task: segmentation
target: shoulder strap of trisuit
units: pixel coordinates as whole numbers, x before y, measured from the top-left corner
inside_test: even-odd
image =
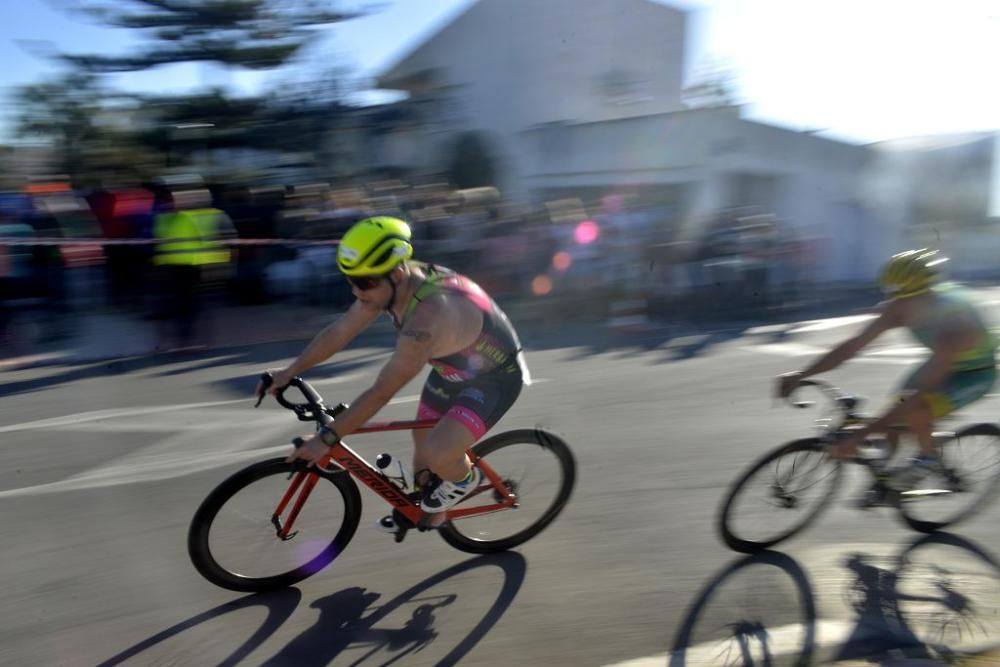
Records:
[[[425,272],[427,276],[425,280],[416,290],[408,303],[406,308],[403,313],[402,322],[406,321],[420,302],[440,290],[440,281],[445,274],[438,272],[433,264],[418,263],[417,265]]]

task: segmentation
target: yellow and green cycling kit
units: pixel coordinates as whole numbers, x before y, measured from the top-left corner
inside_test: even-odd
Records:
[[[936,298],[933,311],[924,324],[908,327],[916,340],[931,349],[935,349],[937,340],[957,320],[969,321],[978,328],[978,339],[976,343],[958,356],[953,366],[951,374],[937,390],[928,394],[935,418],[946,415],[979,399],[993,387],[996,379],[996,365],[995,356],[997,345],[996,337],[985,324],[972,297],[966,290],[955,284],[945,283],[932,288]],[[926,365],[926,363],[912,373],[901,386],[906,393],[915,387]]]

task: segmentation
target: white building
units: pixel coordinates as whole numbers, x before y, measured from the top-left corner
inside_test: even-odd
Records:
[[[1000,134],[988,132],[907,138],[874,145],[873,158],[863,180],[865,201],[887,228],[893,230],[897,249],[921,246],[939,247],[952,258],[951,267],[956,277],[965,278],[983,275],[995,276],[1000,270],[1000,168]]]
[[[675,206],[688,226],[701,224],[712,212],[734,205],[756,205],[778,215],[806,236],[821,239],[825,248],[815,274],[824,279],[849,280],[873,276],[891,244],[859,203],[858,178],[870,157],[868,149],[741,119],[739,108],[685,109],[682,99],[687,14],[651,0],[481,0],[378,77],[380,88],[406,91],[424,123],[390,137],[381,149],[426,170],[440,169],[445,148],[459,131],[476,130],[489,137],[502,162],[501,187],[506,194],[541,201],[573,193],[590,201],[621,188],[657,192]]]

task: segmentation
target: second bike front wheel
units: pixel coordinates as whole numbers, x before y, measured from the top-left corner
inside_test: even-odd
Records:
[[[820,515],[837,489],[842,472],[841,462],[828,458],[825,444],[817,438],[805,438],[788,443],[766,454],[751,465],[732,486],[723,503],[719,513],[717,526],[722,539],[731,548],[742,553],[754,553],[768,548],[790,538],[805,528]]]
[[[189,527],[188,548],[192,564],[207,580],[220,587],[240,592],[261,592],[287,587],[315,574],[339,556],[352,538],[360,520],[361,501],[357,486],[345,472],[316,470],[305,475],[307,481],[311,478],[316,483],[287,535],[280,537],[275,522],[275,511],[295,476],[302,474],[305,466],[278,458],[256,463],[233,474],[212,491],[197,510]]]
[[[439,529],[442,538],[450,545],[465,552],[481,554],[502,551],[518,546],[538,534],[556,518],[569,500],[576,479],[576,464],[569,446],[557,435],[538,429],[523,429],[498,434],[475,445],[473,451],[488,463],[518,499],[518,507],[448,522]],[[494,491],[470,498],[469,503],[459,503],[458,508],[500,502]]]

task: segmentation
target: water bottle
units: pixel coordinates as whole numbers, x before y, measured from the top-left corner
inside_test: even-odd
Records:
[[[376,466],[386,477],[398,486],[405,491],[410,488],[410,479],[408,467],[404,466],[403,462],[386,453],[382,453],[377,456],[375,460]]]

